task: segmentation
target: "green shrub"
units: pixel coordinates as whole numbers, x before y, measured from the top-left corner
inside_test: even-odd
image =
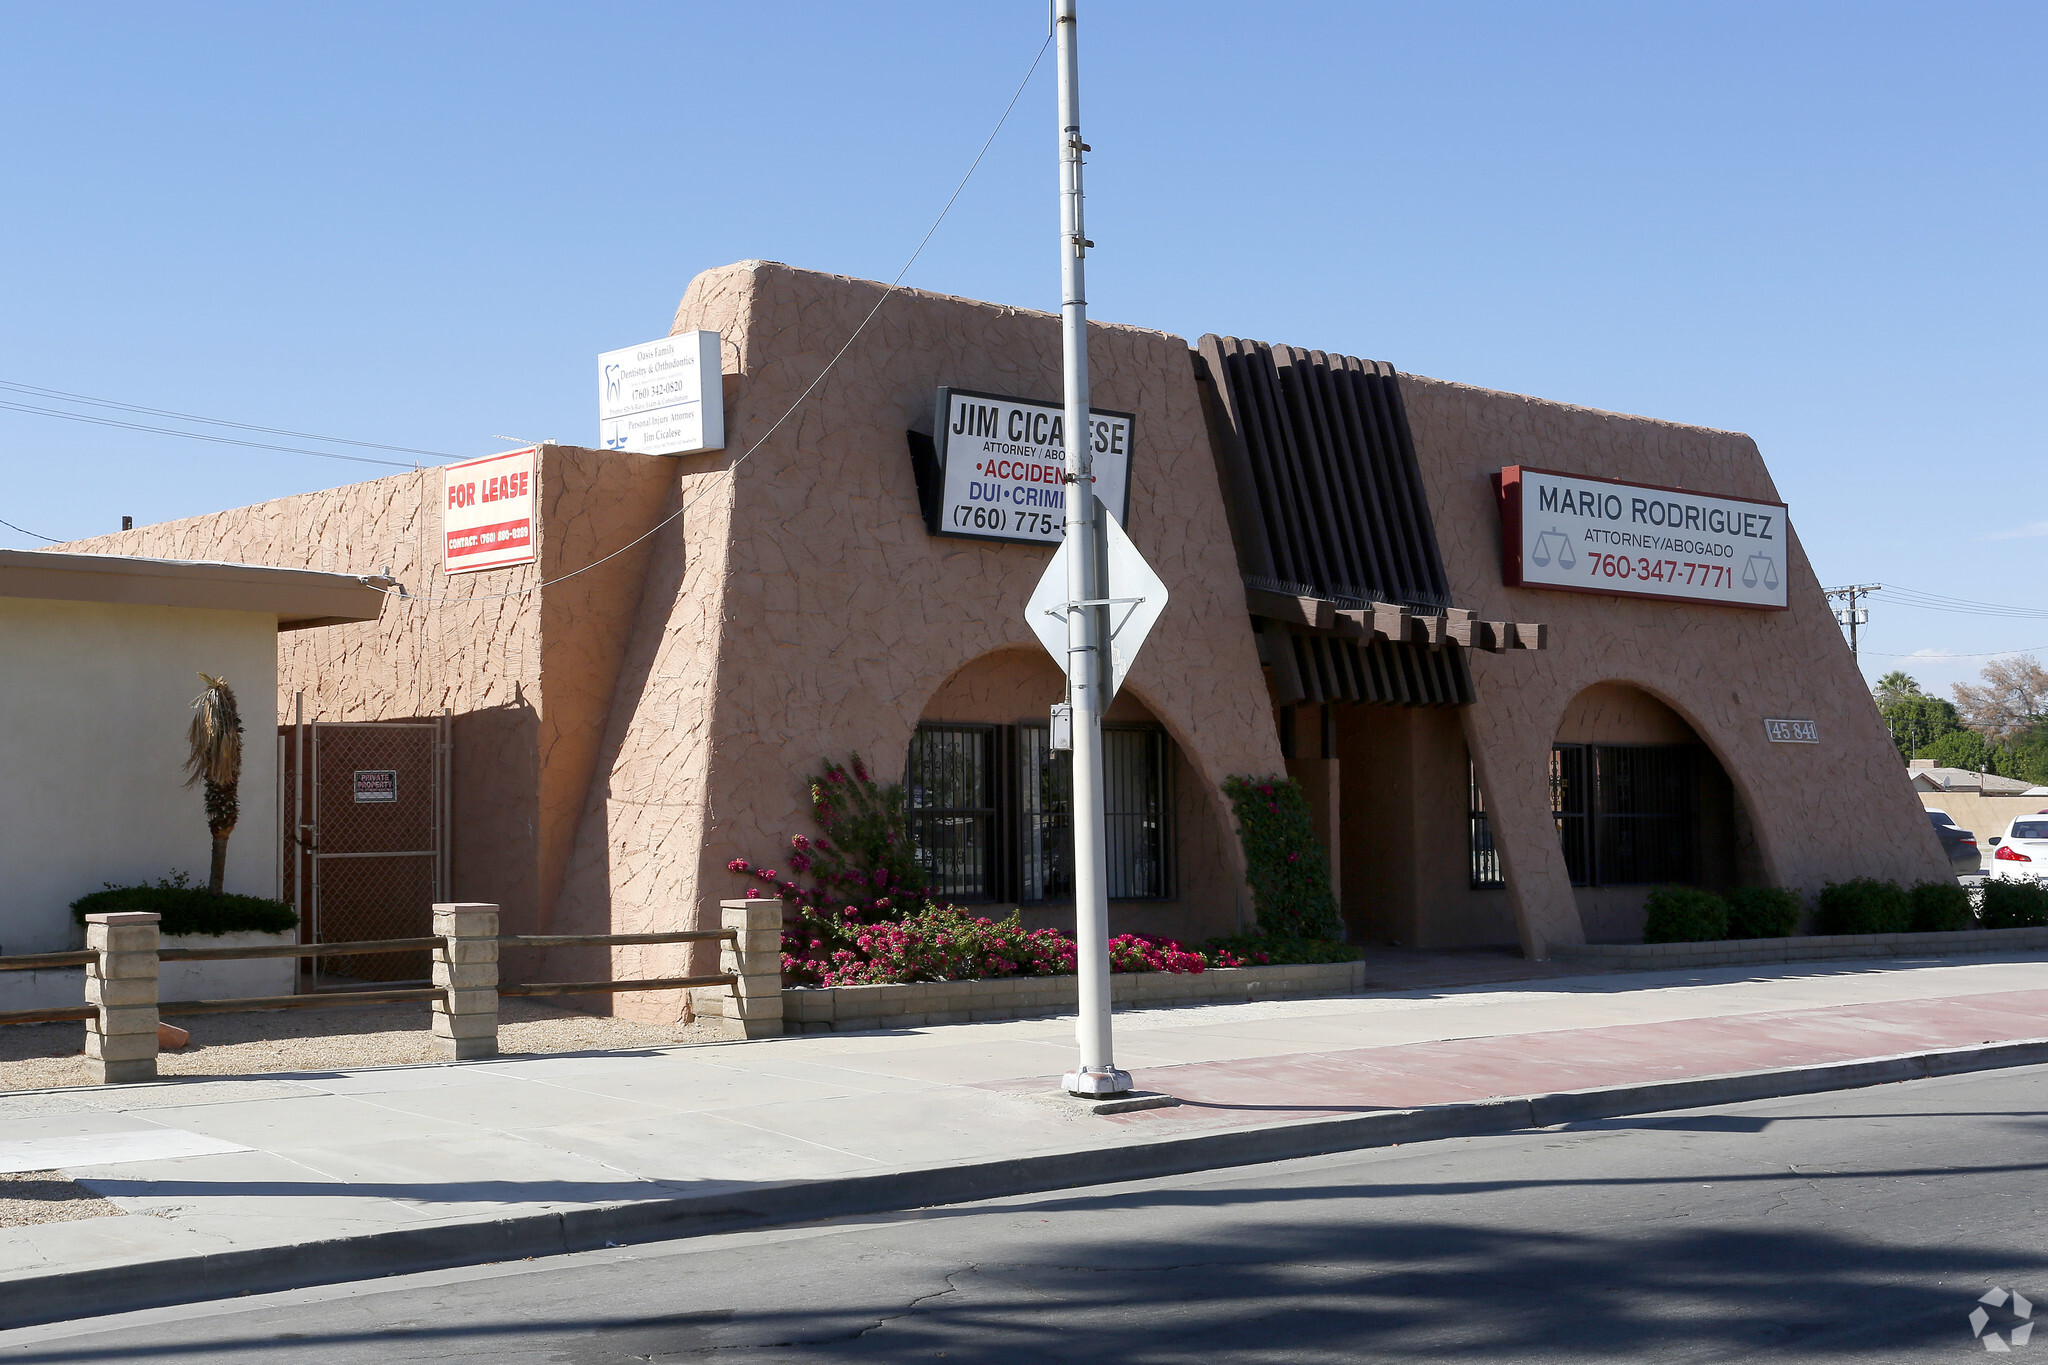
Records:
[[[1720,896],[1697,888],[1673,885],[1657,887],[1650,892],[1645,902],[1646,916],[1643,941],[1647,944],[1714,941],[1727,937],[1730,907]]]
[[[1818,897],[1816,924],[1818,932],[1824,935],[1858,935],[1907,932],[1912,920],[1912,904],[1908,893],[1897,884],[1872,878],[1857,878],[1840,884],[1828,883]]]
[[[161,916],[160,933],[165,936],[199,934],[215,936],[243,932],[281,933],[296,927],[299,918],[287,903],[267,898],[235,894],[214,895],[204,887],[188,886],[188,876],[181,872],[151,883],[117,887],[106,883],[106,889],[82,897],[70,905],[74,920],[82,925],[89,913],[155,912]]]
[[[1283,938],[1258,934],[1213,938],[1203,945],[1201,950],[1205,958],[1228,953],[1254,965],[1313,964],[1353,961],[1365,955],[1362,946],[1321,939]]]
[[[1910,892],[1911,911],[1910,928],[1911,932],[1943,932],[1973,928],[1975,920],[1968,891],[1955,881],[1924,881],[1915,885]]]
[[[1798,893],[1786,889],[1767,887],[1743,887],[1730,892],[1726,898],[1728,909],[1728,939],[1755,939],[1787,937],[1793,934],[1801,915],[1801,902]]]
[[[2048,925],[2048,887],[2035,880],[1990,879],[1983,884],[1980,922],[1984,928],[2034,927]]]
[[[1332,891],[1326,852],[1315,838],[1307,796],[1293,780],[1279,777],[1262,780],[1235,775],[1223,784],[1238,819],[1258,926],[1263,933],[1277,938],[1340,939],[1344,930]]]

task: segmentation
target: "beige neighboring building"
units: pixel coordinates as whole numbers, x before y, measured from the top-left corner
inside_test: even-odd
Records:
[[[270,718],[277,690],[279,643],[339,622],[374,623],[386,599],[377,579],[293,568],[47,551],[0,550],[0,887],[0,950],[10,954],[60,951],[72,945],[71,902],[110,883],[131,884],[185,871],[204,886],[212,848],[200,791],[185,788],[186,735],[202,672],[225,678],[238,693],[247,728],[238,826],[229,840],[225,890],[270,897],[278,891],[277,755]]]
[[[1749,437],[1484,390],[1320,352],[1093,324],[1092,402],[1131,421],[1126,530],[1169,588],[1170,602],[1112,710],[1113,927],[1198,940],[1250,923],[1244,861],[1221,785],[1228,776],[1292,773],[1311,790],[1354,937],[1428,947],[1637,938],[1648,882],[1769,883],[1809,891],[1846,876],[1941,877],[1948,869],[1789,526],[1765,575],[1783,610],[1507,585],[1503,566],[1502,471],[1516,467],[1775,506],[1771,477]],[[1021,615],[1052,548],[947,533],[936,392],[1059,402],[1059,319],[1050,313],[904,290],[894,295],[796,416],[779,421],[881,298],[883,285],[753,260],[703,273],[687,289],[674,327],[723,335],[726,450],[674,458],[548,445],[535,458],[532,564],[454,576],[442,572],[442,473],[413,473],[85,541],[77,548],[382,571],[406,585],[378,621],[295,637],[281,657],[279,702],[333,722],[453,716],[453,896],[504,904],[508,931],[619,931],[715,924],[717,900],[741,892],[728,860],[775,861],[809,822],[805,775],[857,750],[884,776],[909,778],[926,847],[950,895],[1050,924],[1067,919],[1059,762],[1046,751],[1045,717],[1063,682]],[[614,967],[677,966],[670,949],[625,949]],[[997,433],[986,478],[1014,476]]]
[[[2048,812],[2048,788],[2010,778],[1965,769],[1938,767],[1933,760],[1912,760],[1909,765],[1909,781],[1925,809],[1944,811],[1958,826],[1973,831],[1986,861],[1993,855],[1988,840],[2001,835],[2013,818]]]

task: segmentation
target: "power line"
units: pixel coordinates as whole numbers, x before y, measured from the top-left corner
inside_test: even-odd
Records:
[[[460,603],[495,600],[521,596],[589,571],[645,541],[696,506],[717,486],[718,475],[729,477],[791,417],[827,377],[892,296],[944,220],[989,150],[1037,69],[1053,37],[1049,34],[995,125],[926,233],[866,316],[806,388],[763,434],[707,482],[695,497],[637,537],[591,563],[549,580],[507,592],[469,596],[407,596],[405,600],[435,603]],[[398,589],[383,589],[389,595],[401,595]]]
[[[50,543],[61,543],[58,538],[49,537],[20,527],[10,522],[0,520],[0,526],[4,526],[21,534]]]
[[[0,389],[46,398],[161,417],[308,440],[439,458],[458,459],[462,457],[449,453],[355,440],[214,418],[77,394],[0,378]]]
[[[1958,614],[2003,617],[2011,619],[2033,619],[2048,620],[2048,609],[2025,607],[1983,602],[1937,594],[1893,584],[1882,585],[1891,596],[1889,600],[1897,605]]]
[[[1920,659],[1932,662],[1966,659],[1993,658],[2035,653],[2042,650],[2048,650],[2048,644],[2015,649],[1981,653],[1939,654],[1909,653],[1905,654],[1873,652],[1874,657],[1900,659]]]
[[[235,446],[308,455],[324,458],[411,470],[418,467],[416,462],[401,462],[251,441],[205,433],[192,432],[77,413],[71,413],[0,400],[0,409],[52,417],[60,419]]]

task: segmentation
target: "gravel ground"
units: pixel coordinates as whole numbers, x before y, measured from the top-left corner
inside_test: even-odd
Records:
[[[13,1227],[121,1215],[123,1210],[54,1170],[16,1173],[0,1173],[0,1227]]]
[[[159,1054],[158,1073],[168,1076],[235,1076],[273,1072],[321,1071],[434,1061],[429,1031],[430,1005],[417,1003],[177,1017],[171,1021],[191,1030],[191,1041],[183,1050]],[[663,1046],[714,1040],[718,1024],[653,1024],[585,1014],[523,998],[501,1000],[499,1041],[502,1054],[526,1055]],[[83,1049],[84,1026],[81,1022],[0,1027],[0,1091],[90,1085]]]

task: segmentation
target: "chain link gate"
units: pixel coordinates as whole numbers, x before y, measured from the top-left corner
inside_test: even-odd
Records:
[[[311,943],[423,937],[432,933],[432,903],[449,900],[449,720],[446,713],[432,720],[376,722],[302,722],[282,728],[280,774],[285,837],[285,888],[299,914],[301,941]],[[427,979],[432,971],[425,951],[309,959],[310,989],[345,987],[348,983]]]

